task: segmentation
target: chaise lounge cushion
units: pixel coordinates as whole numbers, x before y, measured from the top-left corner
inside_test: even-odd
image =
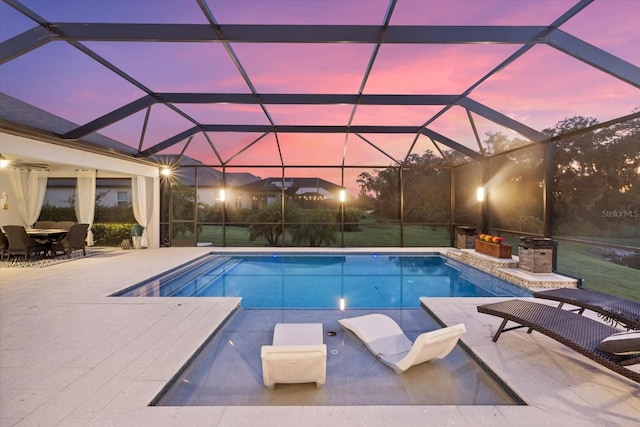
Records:
[[[630,355],[640,353],[640,331],[632,331],[628,332],[624,332],[616,333],[604,339],[597,347],[599,350],[618,355]]]

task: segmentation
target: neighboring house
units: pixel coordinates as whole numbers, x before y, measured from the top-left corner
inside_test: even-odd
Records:
[[[295,202],[301,207],[306,208],[314,208],[322,206],[331,207],[337,207],[339,203],[339,194],[343,187],[320,178],[268,178],[249,183],[236,188],[237,196],[248,202],[243,205],[256,211],[274,202],[279,201],[284,188],[284,194],[287,200]]]
[[[220,203],[220,190],[225,189],[225,195],[227,206],[236,208],[237,209],[250,207],[250,204],[244,203],[243,199],[235,194],[235,189],[246,184],[260,180],[260,178],[252,174],[243,172],[237,173],[226,172],[223,183],[223,173],[214,167],[206,166],[198,160],[185,156],[180,157],[176,155],[157,155],[153,158],[160,164],[165,165],[173,165],[186,166],[175,170],[171,180],[175,183],[184,188],[196,189],[198,202],[213,205]]]
[[[96,178],[96,196],[101,195],[99,202],[102,206],[112,206],[127,207],[131,205],[131,178]],[[75,194],[76,178],[49,178],[47,181],[47,189],[45,195],[44,204],[48,204],[57,207],[74,206],[69,202],[73,200]]]

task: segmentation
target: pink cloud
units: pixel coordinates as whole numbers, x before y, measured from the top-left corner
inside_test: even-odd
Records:
[[[629,113],[640,104],[640,92],[629,85],[607,74],[549,47],[539,45],[507,68],[484,83],[471,94],[472,98],[537,129],[554,126],[559,120],[576,115],[591,116],[603,121]]]
[[[640,66],[640,50],[638,46],[638,39],[637,24],[640,20],[640,6],[636,0],[612,0],[607,1],[595,1],[580,13],[561,27],[561,29],[622,59]]]
[[[508,45],[385,45],[381,49],[365,89],[365,93],[420,94],[459,94],[468,88],[482,76],[490,71],[495,65],[508,57],[517,48]]]
[[[351,0],[329,1],[306,0],[284,1],[270,1],[247,2],[239,1],[229,2],[209,1],[210,9],[219,22],[239,24],[298,24],[302,25],[321,24],[371,24],[378,25],[382,23],[389,1],[385,0]]]
[[[352,105],[267,105],[267,109],[275,122],[282,125],[341,125],[346,126],[353,107]]]
[[[395,25],[548,25],[554,20],[575,4],[575,0],[537,0],[533,1],[493,0],[472,1],[464,0],[430,0],[426,1],[399,1],[394,11],[391,23]]]
[[[321,92],[342,93],[357,93],[367,63],[372,49],[370,45],[342,44],[314,44],[310,45],[292,44],[277,44],[273,45],[253,44],[234,44],[234,49],[257,90],[264,93],[279,93],[283,92],[298,93],[317,93]]]

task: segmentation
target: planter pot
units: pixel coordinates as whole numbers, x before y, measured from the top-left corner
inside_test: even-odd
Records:
[[[475,240],[475,251],[484,254],[494,257],[499,258],[511,258],[512,253],[512,249],[510,245],[504,244],[493,243],[480,240]]]

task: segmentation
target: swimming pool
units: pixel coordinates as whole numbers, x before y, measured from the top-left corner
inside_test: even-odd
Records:
[[[530,292],[465,264],[437,254],[364,253],[360,254],[297,254],[293,253],[271,254],[245,254],[223,255],[212,253],[138,284],[113,296],[216,297],[242,297],[242,304],[244,308],[331,309],[407,308],[420,306],[419,297],[464,297],[531,296]]]

